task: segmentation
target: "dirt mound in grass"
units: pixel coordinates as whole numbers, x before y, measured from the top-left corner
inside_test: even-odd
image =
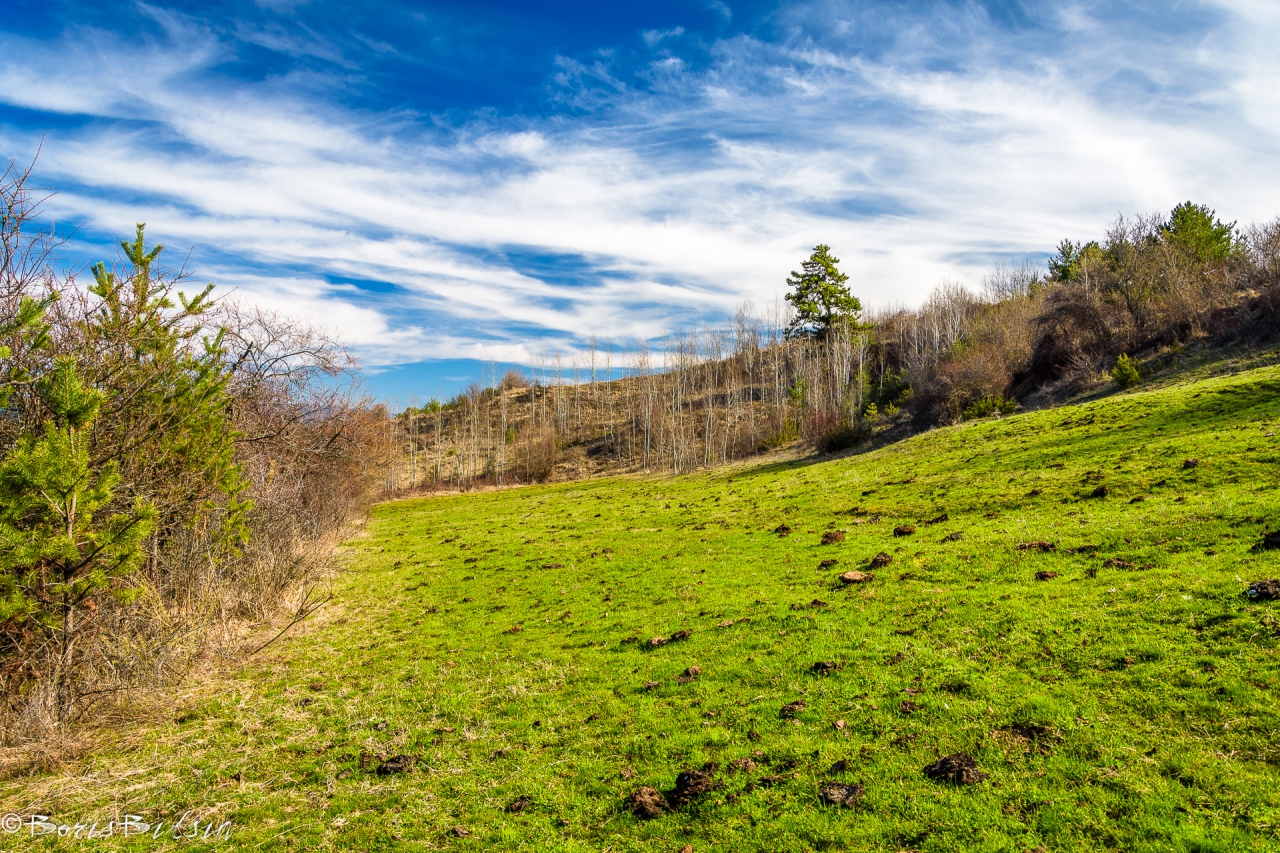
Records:
[[[1247,595],[1254,600],[1273,600],[1280,599],[1280,579],[1270,579],[1252,582],[1248,588]]]
[[[1264,533],[1263,537],[1255,547],[1255,550],[1273,550],[1280,549],[1280,530]]]
[[[714,765],[706,765],[703,770],[687,770],[680,773],[677,777],[674,789],[667,796],[668,803],[673,807],[678,807],[687,804],[720,787],[720,783],[715,780],[712,775],[715,771]]]
[[[682,629],[673,633],[668,637],[654,637],[648,640],[646,645],[651,648],[658,648],[673,642],[678,642],[688,639],[691,635],[691,631]]]
[[[803,712],[807,709],[807,702],[802,699],[787,704],[782,707],[779,712],[779,716],[783,719],[793,719]]]
[[[668,803],[662,793],[652,787],[644,786],[632,793],[629,798],[628,805],[633,814],[638,818],[644,820],[653,819],[659,817],[667,811]]]
[[[833,673],[838,669],[838,665],[836,661],[817,661],[810,668],[810,672],[816,675],[823,676],[829,675]]]
[[[376,768],[375,772],[379,775],[388,775],[408,772],[415,766],[418,760],[417,756],[400,754],[390,757],[380,762]]]
[[[669,810],[682,807],[721,787],[722,783],[714,778],[719,768],[714,762],[705,764],[701,769],[688,769],[679,773],[673,789],[665,794],[649,786],[643,786],[632,793],[627,800],[628,807],[636,817],[644,820],[657,818]],[[754,770],[754,764],[748,759],[739,759],[734,765],[735,769],[745,770],[748,765]]]
[[[903,525],[894,528],[893,533],[894,537],[903,537],[912,535],[917,531],[914,525]]]
[[[830,545],[845,541],[845,534],[840,531],[828,531],[823,534],[821,541],[821,545]]]
[[[847,585],[866,583],[874,580],[875,574],[870,572],[865,573],[856,570],[843,573],[838,577],[841,583]]]
[[[968,753],[956,753],[941,758],[924,768],[925,775],[931,779],[938,781],[943,781],[961,785],[975,784],[989,778],[989,774],[978,769],[976,762]]]
[[[870,568],[881,568],[890,565],[894,559],[891,556],[884,552],[879,552],[870,562]]]
[[[858,783],[851,784],[829,781],[822,784],[819,789],[819,798],[825,804],[842,807],[852,807],[864,796],[864,787]]]

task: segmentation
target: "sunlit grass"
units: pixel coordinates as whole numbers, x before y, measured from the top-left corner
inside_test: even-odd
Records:
[[[233,821],[237,849],[347,849],[706,850],[1266,850],[1280,847],[1280,619],[1275,605],[1246,600],[1247,581],[1280,575],[1280,552],[1252,550],[1265,531],[1280,527],[1280,367],[932,432],[876,452],[829,461],[737,466],[679,478],[620,478],[383,504],[365,537],[352,543],[329,615],[303,634],[271,646],[254,665],[166,723],[63,774],[4,782],[4,809],[104,822],[117,813]],[[632,817],[626,797],[643,784],[668,791],[680,770],[718,763],[721,789],[651,822]],[[941,755],[967,751],[991,778],[966,788],[929,781],[921,769]],[[826,780],[862,783],[866,797],[853,809],[821,805],[817,787]],[[894,560],[869,583],[843,587],[836,577],[886,551]],[[395,754],[419,759],[409,772],[380,775],[373,768]],[[780,718],[780,707],[801,698],[807,706],[793,721]],[[755,772],[728,773],[731,760],[755,756]],[[651,649],[646,641],[684,630],[691,636]],[[208,846],[208,842],[145,841],[147,848]],[[844,531],[843,543],[819,545],[826,530]],[[815,661],[837,662],[831,675],[811,674]],[[702,670],[696,681],[676,682],[690,665]],[[522,795],[528,808],[506,811]]]

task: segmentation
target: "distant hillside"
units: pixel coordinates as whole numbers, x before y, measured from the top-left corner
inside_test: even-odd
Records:
[[[402,489],[450,489],[565,481],[622,473],[647,471],[681,473],[763,455],[805,456],[810,454],[860,452],[898,441],[930,427],[907,407],[890,406],[860,418],[856,429],[843,428],[837,415],[815,410],[789,395],[785,380],[774,380],[771,361],[764,376],[748,383],[742,356],[734,356],[700,371],[686,370],[684,377],[655,373],[581,384],[539,384],[511,374],[498,389],[477,387],[446,405],[405,412],[396,418],[397,441],[407,449],[396,485]],[[1153,388],[1280,363],[1280,348],[1272,344],[1242,346],[1203,340],[1190,346],[1160,347],[1135,358],[1142,388]],[[1061,399],[1045,388],[1027,398],[1026,409],[1046,408],[1098,399],[1125,391],[1106,373],[1073,381]],[[974,417],[997,418],[1005,415],[997,407]],[[788,363],[785,355],[777,360],[780,368]],[[498,447],[499,435],[508,439]]]
[[[1047,269],[998,267],[987,278],[983,295],[944,283],[919,308],[864,312],[824,246],[818,246],[799,278],[789,279],[788,308],[761,317],[742,309],[727,329],[689,331],[669,337],[660,353],[641,353],[622,380],[599,381],[611,373],[607,351],[570,364],[542,362],[529,378],[513,372],[487,389],[477,384],[452,400],[405,411],[395,421],[396,438],[407,454],[393,488],[456,488],[563,480],[620,471],[690,472],[798,443],[825,453],[869,447],[941,425],[1047,407],[1177,377],[1192,367],[1218,363],[1228,370],[1268,361],[1280,326],[1280,221],[1241,229],[1218,220],[1213,210],[1187,202],[1163,217],[1118,218],[1101,241],[1062,243]],[[822,308],[814,294],[826,294],[844,308]]]

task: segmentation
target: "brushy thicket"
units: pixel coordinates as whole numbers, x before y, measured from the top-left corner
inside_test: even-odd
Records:
[[[1167,218],[1155,215],[1116,219],[1101,242],[1062,242],[1045,275],[1031,267],[999,268],[988,277],[982,298],[956,286],[942,286],[921,309],[890,312],[878,317],[878,359],[901,371],[912,388],[911,410],[919,426],[957,421],[982,400],[1017,402],[1030,407],[1046,405],[1092,387],[1109,374],[1124,388],[1140,380],[1134,362],[1201,340],[1213,345],[1261,343],[1274,337],[1280,317],[1280,220],[1242,230],[1218,220],[1212,210],[1189,202],[1176,207]]]
[[[805,302],[794,279],[789,307],[761,317],[744,307],[730,328],[674,334],[657,356],[645,352],[614,381],[607,350],[566,368],[558,357],[540,362],[529,379],[513,373],[485,388],[475,385],[454,399],[404,411],[396,420],[397,441],[410,452],[398,484],[431,488],[531,482],[621,469],[681,472],[742,458],[803,438],[824,453],[852,448],[879,434],[897,435],[959,420],[1009,414],[1019,406],[1042,407],[1112,381],[1123,388],[1141,381],[1140,362],[1158,365],[1189,343],[1252,345],[1271,339],[1280,325],[1280,220],[1244,229],[1220,222],[1212,210],[1187,202],[1163,217],[1117,218],[1101,242],[1063,242],[1047,268],[1000,266],[988,276],[981,295],[952,282],[940,285],[920,307],[860,312],[824,245],[805,268],[822,266],[830,317],[822,335],[807,333],[793,308]]]
[[[166,688],[214,652],[235,655],[255,626],[289,612],[308,611],[334,538],[376,498],[395,457],[387,440],[387,414],[359,395],[350,358],[332,338],[291,320],[213,298],[212,285],[184,293],[185,273],[160,267],[161,246],[147,247],[140,224],[135,239],[122,244],[119,264],[91,266],[88,284],[53,267],[54,235],[36,227],[41,199],[28,185],[29,173],[10,166],[0,180],[0,547],[0,720],[9,742],[50,734],[103,705],[118,703],[147,688]]]

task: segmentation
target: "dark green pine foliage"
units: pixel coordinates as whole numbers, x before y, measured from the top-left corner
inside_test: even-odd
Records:
[[[793,290],[784,297],[793,307],[796,313],[787,330],[788,337],[807,337],[823,339],[838,322],[857,323],[861,305],[845,284],[849,277],[838,270],[839,259],[830,255],[830,246],[817,245],[808,260],[803,261],[801,273],[793,271],[786,282]]]
[[[1106,261],[1105,253],[1097,241],[1081,243],[1064,240],[1058,245],[1058,256],[1048,259],[1049,279],[1056,282],[1079,282],[1087,284],[1104,268]]]
[[[93,621],[81,618],[86,609],[96,609],[95,597],[108,593],[127,599],[132,591],[120,583],[142,562],[144,542],[154,529],[156,509],[141,496],[119,511],[103,513],[114,501],[120,477],[114,461],[96,468],[91,463],[87,439],[103,405],[103,393],[85,386],[71,358],[59,358],[34,387],[50,415],[39,435],[23,435],[0,464],[0,624],[19,624],[44,634],[55,652],[57,671],[51,674],[58,696],[59,714],[72,707],[73,674],[76,667],[77,640]]]
[[[1182,249],[1198,262],[1225,261],[1231,253],[1235,244],[1235,223],[1225,224],[1216,219],[1215,211],[1204,205],[1196,205],[1188,200],[1174,208],[1163,233],[1169,243]]]
[[[54,295],[40,300],[22,296],[15,314],[0,322],[0,339],[18,342],[21,349],[30,351],[43,349],[49,343],[49,330],[43,319],[46,309],[58,298]],[[6,344],[0,344],[0,411],[8,409],[15,388],[31,383],[31,377],[26,366],[13,357],[13,348]]]
[[[175,289],[175,277],[156,272],[154,263],[164,246],[145,247],[144,226],[139,223],[135,240],[120,243],[129,266],[118,272],[99,264],[92,268],[95,281],[89,290],[100,302],[88,328],[89,346],[98,355],[87,368],[96,387],[115,389],[105,402],[95,437],[94,460],[101,464],[112,462],[119,466],[126,492],[145,495],[157,511],[154,554],[163,555],[167,543],[198,526],[216,551],[230,553],[244,539],[251,502],[240,497],[248,484],[234,458],[237,435],[232,423],[232,396],[228,390],[234,367],[226,357],[221,330],[210,329],[202,318],[208,308],[212,284],[190,299]],[[162,558],[149,566],[157,585],[164,586]]]

